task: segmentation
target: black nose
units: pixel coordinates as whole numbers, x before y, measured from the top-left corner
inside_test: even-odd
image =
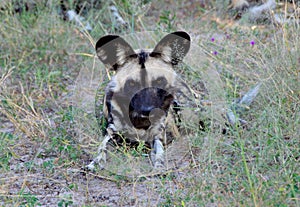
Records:
[[[150,112],[155,108],[154,106],[144,105],[143,106],[142,104],[141,109],[138,110],[140,110],[142,115],[147,116],[149,116]]]

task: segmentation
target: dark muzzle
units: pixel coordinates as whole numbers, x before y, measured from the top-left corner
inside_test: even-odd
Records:
[[[169,108],[174,99],[172,94],[165,90],[160,88],[153,87],[149,87],[141,90],[136,93],[131,100],[129,106],[129,114],[130,120],[135,128],[140,129],[147,129],[155,122],[156,122],[163,117],[166,116]]]

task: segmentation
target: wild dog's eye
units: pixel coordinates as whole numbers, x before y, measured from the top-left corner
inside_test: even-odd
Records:
[[[134,93],[140,89],[140,84],[132,79],[130,79],[126,81],[124,88],[124,92],[128,94],[130,94]]]
[[[129,86],[134,87],[135,85],[136,84],[132,81],[130,81],[129,84]]]
[[[157,87],[162,87],[166,86],[167,82],[166,78],[164,77],[158,77],[156,80],[152,81],[152,86]]]
[[[131,87],[131,88],[136,86],[137,85],[135,81],[131,79],[126,82],[127,87]]]
[[[128,79],[125,84],[125,88],[128,87],[129,88],[130,87],[134,87],[136,84],[134,80],[132,79]]]

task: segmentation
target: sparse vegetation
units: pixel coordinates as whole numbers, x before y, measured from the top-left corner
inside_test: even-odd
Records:
[[[210,3],[210,7],[202,8],[200,1],[147,1],[137,4],[132,1],[115,1],[124,19],[130,24],[120,31],[115,28],[107,11],[108,3],[104,3],[100,10],[91,10],[86,17],[93,27],[90,34],[70,22],[63,21],[56,11],[58,6],[54,2],[49,7],[38,3],[38,8],[33,12],[14,13],[7,8],[0,11],[0,195],[0,206],[281,206],[300,206],[300,42],[300,26],[297,22],[281,25],[263,25],[233,24],[230,19],[216,20],[214,3]],[[225,126],[224,120],[216,110],[205,109],[205,120],[206,130],[193,129],[191,134],[169,146],[168,157],[170,167],[175,165],[164,175],[153,174],[143,144],[133,148],[121,146],[112,149],[108,153],[110,166],[103,171],[85,172],[82,169],[96,153],[102,133],[94,114],[94,104],[98,86],[102,88],[109,75],[94,55],[94,43],[102,35],[113,32],[125,34],[138,31],[137,35],[142,34],[134,44],[150,48],[164,31],[185,30],[191,34],[194,46],[198,51],[191,54],[188,60],[192,60],[195,64],[185,63],[191,66],[182,73],[188,83],[194,87],[196,91],[204,93],[203,97],[211,100],[213,105],[229,106],[232,101],[239,98],[257,83],[262,83],[260,92],[254,103],[241,117],[249,122],[245,128],[235,126],[231,127]],[[221,85],[213,89],[208,81],[218,78],[217,82]],[[200,90],[202,85],[206,86],[208,92],[216,92],[210,95]],[[209,70],[218,72],[219,76],[213,77]],[[128,40],[135,35],[127,35]],[[226,134],[221,133],[226,128]]]

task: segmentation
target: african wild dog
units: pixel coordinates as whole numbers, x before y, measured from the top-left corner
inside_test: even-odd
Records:
[[[181,110],[179,102],[185,96],[189,96],[190,89],[180,80],[174,70],[182,61],[184,57],[188,52],[190,47],[190,37],[186,32],[178,31],[167,35],[157,44],[153,50],[140,50],[134,51],[130,45],[122,38],[116,35],[108,35],[100,38],[96,45],[96,52],[98,57],[107,67],[116,72],[108,84],[106,88],[104,100],[104,114],[107,121],[105,136],[98,150],[98,156],[88,165],[88,169],[94,169],[94,164],[99,164],[102,168],[106,158],[106,146],[109,140],[116,139],[121,135],[132,141],[143,141],[151,147],[151,160],[155,168],[162,168],[164,165],[164,145],[174,138],[179,135],[178,129],[174,125],[174,115],[176,111]]]

